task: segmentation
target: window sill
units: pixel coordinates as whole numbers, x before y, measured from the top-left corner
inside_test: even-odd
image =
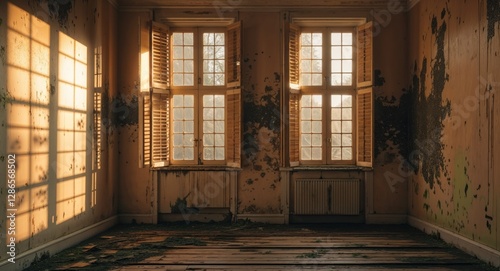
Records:
[[[338,165],[334,166],[335,165],[327,165],[309,166],[305,166],[304,165],[300,166],[286,168],[291,171],[373,171],[373,168],[371,167],[354,166],[342,165],[343,166]],[[283,169],[281,170],[285,170],[287,169]]]
[[[152,170],[157,171],[241,171],[241,168],[230,167],[226,166],[219,166],[199,165],[171,165],[169,166],[152,168]]]

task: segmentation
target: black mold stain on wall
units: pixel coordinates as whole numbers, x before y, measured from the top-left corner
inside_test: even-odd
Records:
[[[487,11],[488,31],[488,41],[489,41],[494,37],[495,33],[495,24],[499,22],[500,22],[500,1],[496,0],[487,0]]]
[[[445,20],[438,26],[437,18],[433,17],[431,26],[433,35],[435,35],[436,51],[436,55],[431,64],[431,76],[432,80],[430,95],[426,97],[426,88],[427,66],[428,68],[427,58],[423,58],[421,66],[420,76],[417,76],[418,72],[416,61],[412,83],[409,93],[412,101],[411,109],[410,136],[412,151],[407,157],[411,166],[416,172],[421,170],[424,179],[429,185],[432,190],[436,182],[440,186],[440,177],[442,172],[447,173],[445,164],[443,136],[444,120],[451,112],[451,105],[449,100],[443,101],[442,96],[446,82],[450,79],[446,72],[445,51],[445,36],[447,28]]]
[[[61,27],[67,26],[69,15],[74,6],[74,0],[30,0],[30,5],[36,9],[43,10],[42,5],[46,5],[47,6],[50,19],[56,19]]]
[[[133,96],[130,98],[119,96],[111,100],[110,108],[111,118],[110,117],[111,122],[117,126],[136,125],[138,124],[138,118],[139,114],[138,113],[139,105],[137,96]]]

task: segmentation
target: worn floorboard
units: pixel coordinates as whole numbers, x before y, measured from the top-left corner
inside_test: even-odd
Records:
[[[173,270],[235,270],[239,271],[250,270],[353,270],[436,270],[440,271],[455,270],[494,270],[478,260],[436,239],[407,226],[326,225],[297,225],[287,226],[240,223],[236,224],[174,224],[139,226],[119,226],[82,244],[43,261],[34,264],[29,270],[120,270],[124,271]]]

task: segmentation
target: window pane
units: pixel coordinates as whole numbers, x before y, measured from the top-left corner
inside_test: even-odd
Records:
[[[173,160],[194,160],[190,155],[186,156],[190,151],[186,148],[192,148],[194,145],[194,128],[195,124],[194,119],[194,95],[173,95],[172,99],[173,101]]]
[[[322,145],[322,136],[319,134],[313,134],[311,138],[311,145],[314,146],[321,147]]]
[[[312,47],[312,59],[317,59],[321,60],[322,58],[322,48],[320,47]]]
[[[304,147],[308,147],[312,145],[312,136],[309,134],[303,134],[301,137],[301,146]]]
[[[311,119],[314,120],[321,120],[322,118],[322,109],[320,108],[312,108],[314,109],[310,110],[312,114],[310,116]]]
[[[352,121],[343,121],[342,126],[342,133],[352,133]]]
[[[203,146],[214,146],[214,135],[212,134],[204,134],[203,139]]]
[[[311,128],[312,124],[311,121],[302,121],[301,124],[301,131],[304,133],[311,133]]]
[[[194,121],[184,121],[184,133],[192,133],[190,134],[194,133]]]
[[[322,66],[322,61],[320,60],[312,60],[311,63],[311,68],[313,73],[320,73],[319,76],[321,76]]]
[[[312,154],[311,156],[312,148],[301,148],[301,159],[304,160],[312,160]]]
[[[215,125],[214,127],[215,133],[223,134],[224,132],[224,121],[215,121]]]
[[[322,84],[322,74],[312,74],[312,79],[311,77],[312,82],[311,85],[314,86],[321,86]]]
[[[181,60],[174,60],[173,63],[173,72],[182,72],[183,70],[183,61]]]
[[[185,74],[184,77],[184,85],[187,86],[192,86],[194,85],[194,81],[193,79],[194,75],[192,74]]]
[[[337,72],[341,72],[342,70],[342,61],[340,60],[332,60],[331,62],[332,68],[331,66],[332,72],[336,73]]]
[[[352,59],[352,47],[350,46],[343,46],[342,49],[342,58],[345,59]]]
[[[173,78],[174,76],[173,84],[178,86],[181,85],[182,85],[183,81],[183,75],[181,74],[174,74]]]
[[[188,73],[192,73],[194,69],[194,64],[192,60],[185,60],[183,66],[184,64],[184,71]]]
[[[352,136],[353,126],[352,120],[353,118],[353,113],[352,109],[353,99],[352,95],[331,95],[331,135],[332,144],[331,153],[331,159],[336,160],[352,160],[353,134]]]
[[[342,148],[342,160],[351,160],[353,159],[352,152],[352,148]]]
[[[334,107],[341,107],[342,103],[342,95],[331,95],[331,106]]]
[[[194,148],[185,148],[184,155],[185,155],[185,159],[183,160],[194,160]]]
[[[342,72],[347,73],[345,72],[350,73],[352,72],[352,60],[343,60],[342,63]]]
[[[182,59],[183,57],[183,52],[182,47],[174,47],[173,50],[173,58],[176,59]],[[174,66],[175,68],[175,65]]]
[[[342,47],[340,46],[332,46],[331,53],[332,60],[333,59],[341,59],[342,57]]]
[[[332,121],[332,125],[331,130],[332,128],[332,133],[341,133],[341,128],[342,126],[341,121]]]
[[[312,45],[312,33],[302,33],[301,36],[301,44],[304,45]]]
[[[347,86],[353,85],[352,84],[352,74],[348,73],[347,74],[343,74],[342,77],[342,85]]]
[[[352,96],[350,95],[342,95],[342,106],[345,107],[352,107]]]
[[[212,108],[204,108],[203,111],[203,116],[204,120],[213,120],[214,118],[214,109]]]
[[[189,46],[190,47],[184,47],[184,58],[187,59],[193,59],[194,57],[193,51],[193,47]]]
[[[187,45],[192,45],[194,44],[193,37],[193,33],[184,33],[184,44]]]
[[[350,134],[343,134],[342,137],[342,146],[352,146],[352,135]]]
[[[316,148],[312,148],[312,160],[321,160],[322,158],[322,149],[320,148],[314,147]]]
[[[183,37],[182,33],[176,33],[178,32],[174,33],[173,32],[172,39],[173,45],[182,45],[183,43]]]
[[[224,160],[225,158],[225,149],[222,147],[216,147],[215,150],[215,160]]]
[[[341,148],[335,147],[333,149],[332,147],[331,155],[331,159],[334,160],[341,160],[342,158],[342,153]]]
[[[312,109],[310,108],[303,108],[301,111],[301,119],[311,119],[312,117]]]
[[[215,95],[215,106],[218,107],[224,107],[225,100],[225,96],[223,95]]]
[[[313,33],[312,36],[312,45],[322,45],[322,34],[320,33]]]
[[[322,61],[323,57],[322,55],[323,51],[322,46],[322,33],[301,33],[300,56],[300,84],[304,86],[319,86],[323,85],[323,72]]]
[[[225,139],[225,130],[224,105],[225,95],[203,95],[203,119],[204,117],[203,126],[203,141],[204,151],[203,159],[208,160],[224,160],[225,144],[224,137]],[[205,156],[205,152],[209,152],[209,154]]]
[[[322,160],[322,139],[323,127],[322,114],[322,95],[302,95],[300,106],[301,125],[300,130],[301,160]]]
[[[203,151],[203,159],[206,160],[214,160],[215,156],[214,152],[214,148],[209,147],[205,147]]]
[[[341,135],[339,134],[333,134],[332,137],[332,146],[335,147],[340,147],[341,145]]]
[[[313,121],[312,124],[312,133],[321,133],[322,129],[322,121]]]
[[[218,120],[224,120],[224,108],[216,108],[215,111],[215,119]]]
[[[352,45],[352,33],[343,33],[342,36],[342,44],[345,45]]]
[[[212,121],[204,121],[203,124],[203,132],[206,133],[214,133],[214,122]]]
[[[225,145],[224,138],[224,134],[215,134],[215,146],[223,146]]]
[[[350,108],[342,108],[342,120],[352,120],[352,109]]]
[[[332,45],[341,45],[342,43],[342,38],[341,33],[331,33],[331,41]]]
[[[225,57],[225,50],[224,46],[216,46],[215,49],[215,59],[224,59]]]
[[[341,120],[342,118],[342,109],[340,108],[332,108],[331,111],[331,119],[334,120]]]

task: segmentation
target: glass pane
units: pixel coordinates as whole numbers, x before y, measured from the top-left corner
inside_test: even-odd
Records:
[[[322,59],[322,47],[312,47],[312,59]]]
[[[312,34],[310,33],[302,33],[301,36],[301,45],[311,45],[312,43]]]
[[[311,121],[301,121],[301,132],[304,133],[311,133],[311,125],[312,125]]]
[[[174,60],[173,63],[173,72],[182,72],[183,70],[183,60]]]
[[[203,137],[203,146],[214,146],[214,135],[212,134],[204,134]]]
[[[352,121],[343,121],[342,126],[342,133],[352,133]]]
[[[204,74],[203,77],[203,85],[207,86],[211,86],[215,84],[215,79],[213,74]]]
[[[332,108],[331,111],[331,119],[334,120],[341,120],[342,114],[341,116],[342,111],[341,108]]]
[[[206,160],[214,160],[215,155],[214,154],[214,149],[210,147],[208,148],[204,148],[203,153],[203,159]]]
[[[183,120],[183,109],[181,108],[174,108],[173,111],[173,119],[176,120]]]
[[[214,62],[215,68],[215,72],[220,73],[220,72],[224,72],[224,67],[225,61],[223,60],[215,60],[215,64]]]
[[[194,148],[185,148],[184,151],[185,156],[185,160],[193,160],[194,158]]]
[[[352,74],[343,74],[342,77],[342,85],[348,86],[352,85]]]
[[[222,147],[216,147],[215,150],[215,160],[224,160],[225,158],[225,149]]]
[[[320,148],[312,148],[312,160],[321,160],[322,158],[322,149]]]
[[[181,74],[174,74],[173,83],[173,84],[177,86],[181,86],[183,83],[183,75]]]
[[[173,159],[176,160],[183,160],[184,157],[183,150],[182,148],[174,148],[174,155]]]
[[[173,45],[182,45],[183,43],[183,37],[182,33],[180,33],[176,32],[178,33],[173,33],[172,37],[173,43]]]
[[[181,134],[174,134],[174,138],[173,143],[174,146],[182,146],[183,139],[183,135]]]
[[[343,108],[342,111],[342,120],[352,120],[352,109],[350,108]]]
[[[342,78],[341,74],[332,74],[331,85],[334,86],[340,86],[342,82]]]
[[[218,120],[224,120],[224,108],[215,108],[215,119]]]
[[[311,113],[311,109],[309,108],[302,108],[301,111],[301,119],[305,120],[307,120],[305,119],[310,120],[312,116]]]
[[[348,73],[352,72],[352,60],[342,60],[342,72],[350,72]]]
[[[322,136],[319,134],[313,134],[311,138],[311,142],[312,146],[321,147],[322,145]]]
[[[322,96],[320,95],[312,95],[312,107],[322,107]]]
[[[342,44],[345,45],[352,45],[352,33],[342,33]]]
[[[336,73],[334,72],[341,72],[342,70],[342,61],[340,60],[332,60],[331,62],[332,68],[331,66],[332,72]]]
[[[352,135],[350,134],[343,134],[342,137],[342,146],[352,146]]]
[[[203,44],[206,45],[213,45],[214,43],[214,37],[213,33],[203,33]]]
[[[352,59],[352,46],[343,46],[342,49],[342,58],[345,59]]]
[[[193,45],[193,33],[184,33],[184,44],[187,45]]]
[[[341,121],[332,121],[332,126],[331,124],[332,128],[331,126],[332,133],[341,133]]]
[[[212,108],[204,108],[203,111],[203,119],[206,120],[213,120],[214,118],[214,109]]]
[[[225,99],[224,100],[225,96],[223,95],[215,95],[215,106],[218,107],[224,107]]]
[[[182,107],[183,105],[183,96],[181,95],[174,95],[173,98],[173,106],[176,107]]]
[[[184,106],[187,107],[193,107],[194,105],[194,95],[184,95]]]
[[[301,50],[300,55],[302,59],[311,59],[312,57],[312,51],[311,47],[305,46],[306,47],[301,47]]]
[[[312,67],[310,68],[312,68],[312,72],[321,72],[322,70],[322,61],[320,60],[312,60],[311,63]]]
[[[322,84],[322,74],[312,74],[311,81],[312,79],[312,84],[310,85],[317,86],[321,86]]]
[[[225,57],[225,47],[223,46],[216,46],[215,49],[215,59],[224,59]]]
[[[225,84],[225,79],[224,74],[216,74],[215,76],[215,80],[214,85],[221,86]]]
[[[215,133],[224,133],[224,121],[215,121]]]
[[[332,160],[340,160],[342,159],[341,152],[341,148],[334,147],[336,148],[332,148],[331,157]]]
[[[331,95],[331,107],[341,107],[342,103],[342,95]]]
[[[224,138],[224,134],[215,134],[215,146],[223,146],[225,145]]]
[[[193,74],[185,74],[184,77],[184,85],[187,86],[192,86],[194,85]]]
[[[340,147],[341,145],[341,135],[339,134],[332,134],[332,146],[335,147]]]
[[[301,99],[301,107],[311,107],[312,103],[312,95],[303,95]]]
[[[351,160],[353,159],[352,152],[352,148],[348,147],[350,148],[342,148],[342,159],[345,160]]]
[[[313,33],[312,36],[312,45],[322,45],[322,34],[320,33]]]
[[[321,133],[322,131],[322,122],[320,121],[313,121],[312,124],[312,133]]]
[[[301,159],[304,160],[311,160],[312,156],[311,155],[311,148],[301,148]]]
[[[311,72],[312,68],[312,64],[311,60],[301,60],[300,66],[301,72]]]
[[[194,109],[192,108],[184,108],[184,112],[183,110],[184,115],[184,119],[187,120],[194,120]]]
[[[184,48],[184,58],[187,59],[193,59],[194,57],[193,51],[193,47],[189,46],[185,47]]]
[[[314,120],[322,120],[322,109],[320,108],[313,108],[312,110],[312,114],[311,119]]]
[[[301,137],[301,146],[304,147],[308,147],[312,145],[312,138],[310,134],[303,134]]]
[[[183,145],[186,146],[193,146],[194,144],[194,135],[190,134],[184,134],[183,139]]]
[[[301,74],[301,79],[300,77],[301,83],[301,85],[308,86],[312,85],[311,80],[311,75],[309,74]]]
[[[203,59],[212,59],[214,58],[214,54],[213,47],[205,46],[203,48]]]
[[[183,133],[184,131],[183,123],[178,121],[174,121],[173,130],[174,133]]]
[[[203,72],[205,73],[214,72],[215,68],[214,67],[214,61],[212,60],[204,60],[203,63]]]
[[[204,121],[203,124],[203,132],[206,133],[214,133],[214,122],[212,121]]]
[[[183,52],[182,47],[174,46],[173,51],[173,58],[175,59],[179,59],[183,58]]]
[[[184,71],[187,73],[192,73],[194,70],[194,62],[191,60],[185,60],[184,63]]]
[[[194,133],[194,121],[184,121],[184,132],[187,133]]]
[[[332,45],[341,45],[342,43],[342,38],[341,33],[331,33],[331,41]]]
[[[334,59],[341,59],[342,55],[342,53],[341,46],[333,46],[331,49],[331,58]]]
[[[352,96],[350,95],[342,95],[342,106],[345,107],[352,107]]]

